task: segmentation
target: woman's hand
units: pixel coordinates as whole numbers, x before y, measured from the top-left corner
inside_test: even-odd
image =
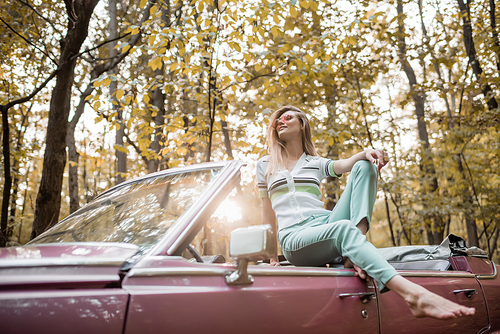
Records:
[[[377,165],[377,172],[381,172],[380,171],[384,166],[388,164],[389,160],[389,154],[383,150],[368,149],[364,151],[367,160],[371,162],[376,165]]]
[[[371,281],[371,277],[367,275],[367,273],[362,269],[358,266],[353,263],[348,257],[344,257],[344,268],[353,268],[355,272],[355,275],[361,277],[359,278],[364,279],[368,281]]]
[[[280,266],[280,264],[277,255],[276,257],[272,257],[270,260],[270,265],[273,266]]]

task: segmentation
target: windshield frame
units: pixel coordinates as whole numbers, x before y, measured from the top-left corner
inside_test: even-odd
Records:
[[[207,188],[203,192],[194,204],[172,225],[167,234],[151,249],[145,254],[149,256],[165,256],[180,255],[217,208],[222,201],[228,196],[231,191],[240,181],[240,169],[247,164],[237,160],[225,161],[225,165],[219,173],[213,183]]]

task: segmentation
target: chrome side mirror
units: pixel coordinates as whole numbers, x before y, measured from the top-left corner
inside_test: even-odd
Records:
[[[226,284],[232,285],[253,284],[253,278],[247,271],[249,261],[267,260],[276,254],[276,240],[271,225],[258,225],[232,230],[230,238],[230,253],[231,257],[237,260],[237,270],[225,277]]]

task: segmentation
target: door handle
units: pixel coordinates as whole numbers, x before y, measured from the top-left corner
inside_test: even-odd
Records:
[[[349,297],[359,297],[362,303],[365,304],[369,302],[372,298],[375,298],[376,294],[375,292],[361,292],[357,293],[345,293],[339,294],[339,298],[343,299]]]
[[[467,298],[471,298],[472,296],[473,295],[479,293],[474,289],[461,289],[457,290],[454,290],[453,293],[456,294],[461,293],[463,292]]]

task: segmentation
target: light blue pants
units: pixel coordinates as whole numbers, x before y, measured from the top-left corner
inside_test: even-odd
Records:
[[[314,215],[300,223],[281,229],[278,234],[279,241],[284,255],[288,261],[297,266],[321,266],[331,262],[339,256],[347,257],[355,264],[364,270],[377,281],[380,292],[384,289],[385,285],[397,272],[380,254],[376,248],[371,244],[356,226],[364,217],[370,222],[377,191],[377,174],[375,166],[370,162],[362,160],[357,162],[353,167],[345,189],[334,209],[322,215]]]

